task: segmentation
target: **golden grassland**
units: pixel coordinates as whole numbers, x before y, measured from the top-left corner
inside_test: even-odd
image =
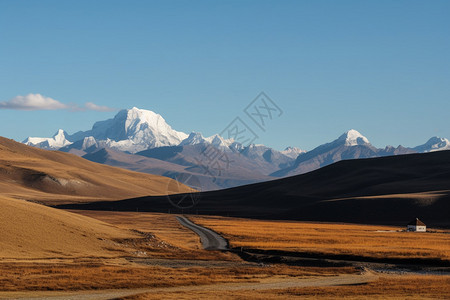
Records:
[[[237,256],[227,253],[218,252],[203,250],[201,245],[199,236],[192,231],[181,225],[176,219],[176,215],[157,213],[135,212],[92,211],[70,210],[71,212],[95,219],[113,225],[117,228],[151,234],[152,238],[145,243],[140,243],[141,251],[145,251],[148,257],[156,258],[191,259],[238,260]]]
[[[183,226],[176,220],[176,215],[159,213],[133,212],[100,211],[78,210],[69,210],[70,212],[82,215],[102,221],[113,225],[119,228],[136,230],[146,232],[150,232],[162,240],[176,247],[184,249],[191,249],[200,250],[201,249],[200,239],[197,234]]]
[[[228,239],[232,247],[240,247],[269,250],[278,250],[313,253],[330,255],[341,254],[380,258],[424,258],[450,260],[450,236],[448,231],[442,231],[431,233],[400,232],[405,228],[382,226],[347,224],[298,222],[284,221],[270,221],[204,216],[191,216],[192,221],[210,228],[218,232]]]
[[[338,286],[318,288],[290,289],[283,291],[273,291],[288,296],[298,296],[302,297],[312,295],[317,297],[340,298],[357,298],[364,297],[372,299],[376,298],[383,299],[389,298],[394,299],[402,298],[415,299],[423,299],[427,298],[446,299],[450,298],[450,276],[416,275],[405,275],[401,276],[389,276],[381,277],[378,281],[371,282],[366,285],[352,286]]]
[[[11,220],[0,224],[4,230],[0,232],[0,291],[88,290],[93,289],[126,289],[146,287],[167,287],[172,286],[210,284],[222,282],[233,282],[256,281],[261,278],[277,276],[312,276],[355,273],[354,268],[304,268],[280,266],[270,268],[242,264],[235,254],[201,250],[198,236],[179,224],[174,215],[139,213],[101,212],[79,212],[85,215],[63,211],[24,201],[0,198],[0,204],[3,208],[0,212],[0,220]],[[168,262],[185,260],[200,260],[209,262],[202,266],[184,267],[183,261],[176,267],[169,267],[146,264],[145,259],[153,260],[158,258]],[[213,266],[215,261],[231,261],[229,266]],[[131,259],[144,260],[140,264]]]
[[[218,284],[258,283],[268,281],[330,277],[335,275],[352,276],[358,272],[353,267],[333,268],[287,266],[282,264],[268,266],[242,263],[234,254],[202,250],[198,236],[178,223],[175,215],[152,213],[80,211],[62,211],[19,200],[0,198],[3,208],[0,220],[11,218],[7,214],[16,214],[18,220],[0,224],[6,228],[10,226],[8,234],[0,232],[1,238],[10,240],[1,245],[15,245],[16,249],[9,249],[11,255],[0,258],[0,290],[3,294],[24,291],[90,291],[108,289],[165,288],[175,287],[183,291],[173,292],[166,290],[130,297],[125,299],[252,299],[319,298],[326,299],[338,297],[353,299],[376,298],[402,298],[414,295],[411,299],[436,298],[449,298],[449,276],[381,276],[379,280],[360,286],[289,288],[278,288],[270,290],[223,290],[219,293],[215,290]],[[306,228],[313,232],[312,228],[317,225],[320,233],[326,232],[323,245],[327,244],[332,234],[321,227],[329,228],[335,224],[321,224],[261,221],[210,217],[190,217],[196,222],[225,233],[232,243],[234,237],[260,243],[265,247],[276,245],[283,251],[290,243],[294,243],[294,249],[302,249],[299,241],[289,231],[298,232]],[[377,232],[377,230],[390,230],[390,227],[336,224],[349,234]],[[180,262],[177,266],[145,264],[145,260],[152,260],[157,258],[169,262]],[[207,261],[207,265],[195,266],[183,266],[185,260]],[[275,233],[267,235],[271,228],[281,230],[280,241]],[[49,243],[49,249],[39,248],[46,233],[44,244]],[[64,244],[68,244],[58,252],[47,252]],[[29,255],[22,256],[19,246],[27,250]],[[226,266],[215,264],[218,260],[229,262]],[[21,237],[16,244],[13,238],[15,234]],[[196,291],[189,289],[196,286]]]
[[[125,262],[112,264],[105,260],[90,259],[77,263],[71,263],[60,261],[56,263],[48,262],[34,262],[0,263],[0,291],[34,291],[59,290],[63,291],[76,290],[117,289],[124,289],[156,287],[167,287],[201,285],[205,285],[217,283],[248,282],[257,282],[261,279],[279,276],[290,277],[331,276],[339,274],[350,274],[356,271],[352,268],[321,268],[311,267],[307,268],[291,267],[281,265],[268,268],[255,266],[239,267],[219,267],[211,268],[199,267],[177,268],[131,264]]]
[[[25,259],[56,258],[91,257],[113,257],[126,255],[135,251],[133,248],[116,241],[120,240],[141,239],[140,235],[131,231],[118,228],[110,224],[80,215],[21,200],[11,199],[0,197],[0,259],[12,259],[16,258]]]
[[[197,269],[178,269],[151,267],[121,266],[106,266],[95,263],[87,265],[78,264],[72,265],[61,265],[45,264],[33,266],[25,264],[17,265],[5,264],[0,264],[0,281],[3,291],[9,291],[24,290],[75,290],[125,288],[156,287],[165,287],[189,284],[205,284],[217,282],[226,282],[233,279],[242,280],[248,275],[241,276],[237,272],[234,276],[225,272],[216,270],[209,271],[203,268]]]
[[[248,290],[232,291],[222,290],[219,292],[206,288],[204,290],[188,291],[182,293],[174,292],[168,292],[148,293],[122,298],[129,300],[168,299],[247,299],[251,300],[262,299],[411,299],[415,300],[430,299],[450,299],[450,276],[410,275],[404,275],[402,276],[382,276],[378,280],[362,285],[315,287],[291,288],[283,289],[261,290]]]

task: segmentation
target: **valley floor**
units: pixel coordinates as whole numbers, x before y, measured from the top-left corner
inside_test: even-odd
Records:
[[[431,275],[379,273],[350,266],[335,267],[301,266],[277,263],[246,262],[237,253],[203,250],[198,236],[178,222],[175,215],[165,214],[129,212],[71,211],[77,215],[95,219],[99,226],[107,226],[130,234],[113,240],[115,247],[107,250],[108,256],[96,255],[69,257],[55,253],[53,257],[35,257],[19,258],[9,257],[0,259],[0,298],[43,299],[214,299],[257,299],[312,298],[326,299],[337,297],[352,299],[380,298],[439,299],[450,298],[450,275]],[[373,257],[382,256],[421,258],[425,252],[427,257],[449,261],[448,232],[441,232],[419,235],[397,232],[398,228],[375,226],[249,220],[229,218],[190,216],[189,220],[212,229],[226,237],[232,247],[250,247],[254,249],[299,252],[310,252],[314,249],[330,254],[365,254]],[[333,234],[333,228],[339,228],[339,234]],[[341,245],[335,239],[344,239]],[[418,250],[411,249],[413,242]],[[398,234],[403,234],[404,239],[399,239]]]

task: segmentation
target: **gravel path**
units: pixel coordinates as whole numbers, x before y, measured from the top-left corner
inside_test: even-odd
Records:
[[[199,235],[202,243],[203,248],[209,250],[228,250],[228,244],[227,240],[215,232],[210,229],[200,226],[192,222],[185,217],[181,216],[177,216],[177,220],[184,226],[190,229]]]

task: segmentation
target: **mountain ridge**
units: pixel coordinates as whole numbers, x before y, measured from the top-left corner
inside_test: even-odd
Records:
[[[376,148],[370,143],[369,139],[354,129],[349,130],[331,142],[322,144],[308,152],[294,147],[288,147],[282,152],[263,145],[243,145],[231,139],[225,139],[217,134],[207,137],[198,132],[185,133],[172,129],[160,114],[134,107],[129,109],[119,111],[114,118],[95,123],[90,130],[69,135],[61,129],[51,138],[27,138],[24,143],[40,148],[72,153],[99,162],[132,170],[137,168],[175,179],[186,174],[194,175],[202,178],[205,189],[220,189],[234,186],[306,173],[338,161],[348,159],[377,157],[430,152],[450,149],[450,142],[444,138],[432,137],[426,143],[412,148],[400,146],[394,147]],[[109,158],[92,154],[102,149],[108,149],[134,155],[143,156],[151,159],[145,160],[145,168],[140,168],[135,164],[136,159],[128,157],[111,153],[102,153]],[[163,171],[165,161],[167,170]],[[151,161],[158,167],[153,167]],[[209,176],[209,181],[204,179]]]

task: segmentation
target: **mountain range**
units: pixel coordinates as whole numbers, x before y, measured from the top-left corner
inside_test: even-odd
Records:
[[[95,162],[137,171],[173,178],[199,190],[216,190],[306,173],[320,168],[341,160],[379,157],[405,154],[431,152],[450,149],[450,141],[444,138],[433,137],[424,144],[411,148],[401,146],[395,147],[376,148],[362,134],[355,130],[349,130],[332,142],[321,145],[310,151],[305,151],[295,147],[288,147],[282,152],[263,145],[243,145],[231,139],[225,139],[217,134],[210,137],[203,137],[201,133],[195,132],[188,134],[173,129],[162,116],[151,111],[135,108],[119,111],[114,118],[94,123],[91,130],[77,132],[71,135],[61,129],[51,138],[42,138],[30,137],[24,140],[24,144],[44,149],[68,152]]]

